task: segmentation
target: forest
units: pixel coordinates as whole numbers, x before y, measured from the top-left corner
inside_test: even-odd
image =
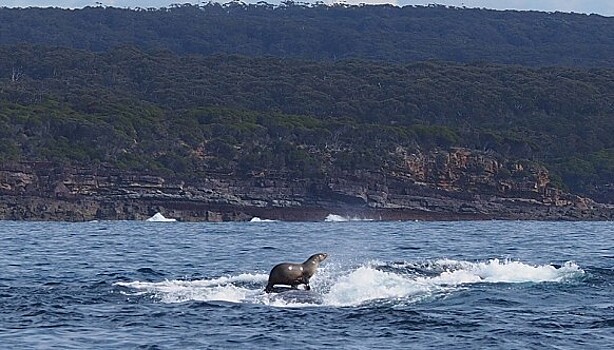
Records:
[[[225,4],[213,3],[173,5],[166,8],[126,9],[99,6],[73,10],[56,8],[0,8],[0,45],[30,44],[72,48],[100,52],[127,45],[146,50],[167,50],[182,55],[236,54],[254,57],[268,56],[323,61],[357,59],[401,63],[431,60],[471,63],[480,62],[542,66],[613,67],[614,59],[614,18],[595,15],[470,9],[438,5],[401,7],[389,5],[369,6],[306,4],[288,1],[276,6],[262,2],[251,4],[233,1]]]
[[[88,167],[105,166],[135,171],[165,174],[187,179],[216,175],[243,177],[261,173],[290,177],[325,177],[344,170],[395,170],[400,152],[463,147],[489,152],[499,157],[543,164],[550,170],[558,187],[599,198],[602,188],[611,185],[614,168],[614,72],[613,68],[557,67],[531,67],[490,63],[416,62],[399,63],[358,59],[327,61],[227,54],[185,55],[164,48],[150,49],[126,45],[103,51],[31,45],[0,45],[0,158],[2,162],[35,161],[74,164]]]

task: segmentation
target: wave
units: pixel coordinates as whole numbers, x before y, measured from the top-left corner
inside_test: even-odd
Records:
[[[260,223],[277,222],[277,220],[267,219],[262,219],[258,217],[252,217],[249,222],[255,223],[253,222]]]
[[[263,304],[280,307],[303,307],[307,306],[350,307],[380,301],[412,303],[453,293],[477,283],[561,283],[583,276],[584,272],[575,262],[566,262],[563,266],[543,265],[532,265],[517,261],[493,259],[481,262],[473,262],[442,259],[429,262],[414,263],[410,262],[391,263],[369,262],[358,267],[340,270],[330,265],[323,266],[311,280],[312,290],[318,293],[289,298],[279,297],[283,294],[265,294],[263,290],[269,275],[247,273],[238,275],[191,281],[181,280],[169,280],[158,282],[119,282],[115,285],[131,289],[126,293],[134,295],[151,294],[153,298],[165,303],[178,303],[190,301],[221,301],[235,303]]]
[[[373,219],[369,219],[356,217],[343,216],[335,214],[328,214],[326,218],[323,220],[326,222],[337,222],[358,221],[373,221]]]
[[[254,289],[258,286],[265,284],[269,275],[261,274],[241,274],[237,276],[228,276],[209,279],[188,281],[186,280],[167,280],[160,282],[142,282],[138,281],[130,282],[117,282],[115,285],[128,288],[134,290],[133,295],[140,295],[144,293],[151,293],[154,298],[166,303],[174,303],[190,301],[212,301],[243,302],[251,295],[263,288]]]
[[[159,212],[147,219],[146,220],[146,221],[151,222],[174,222],[177,220],[173,218],[167,218],[165,217],[160,213]]]

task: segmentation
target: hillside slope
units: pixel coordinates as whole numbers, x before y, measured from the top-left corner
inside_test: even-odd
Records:
[[[441,6],[414,7],[283,4],[277,7],[266,4],[250,5],[233,2],[227,4],[177,5],[162,9],[87,8],[78,10],[0,8],[0,218],[84,220],[97,219],[139,219],[163,210],[185,220],[244,220],[256,215],[291,220],[318,219],[332,212],[378,219],[613,219],[614,215],[614,31],[613,18],[572,14],[458,9]]]
[[[273,171],[317,178],[336,171],[392,169],[398,166],[399,155],[460,147],[488,153],[501,160],[540,164],[550,170],[555,186],[602,201],[612,201],[614,86],[614,69],[525,68],[513,66],[419,63],[401,65],[352,61],[333,63],[217,55],[212,57],[179,56],[166,52],[146,52],[127,47],[103,53],[18,46],[0,49],[0,156],[7,161],[57,161],[72,164],[103,164],[128,170],[163,172],[186,178],[212,172],[246,176],[250,174]]]
[[[132,10],[115,8],[91,7],[76,10],[27,8],[23,9],[0,8],[0,45],[35,44],[83,49],[91,51],[105,51],[125,44],[147,50],[164,49],[180,54],[234,54],[318,60],[362,59],[401,63],[411,61],[440,60],[458,62],[486,62],[540,66],[612,67],[614,63],[614,18],[591,15],[450,8],[443,6],[418,7],[325,5],[305,6],[291,1],[277,7],[266,4],[246,5],[239,2],[230,2],[224,5],[213,3],[201,5],[174,5],[169,8]]]

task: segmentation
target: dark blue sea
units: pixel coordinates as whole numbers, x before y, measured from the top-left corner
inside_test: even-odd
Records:
[[[614,222],[521,222],[511,221],[457,222],[376,222],[339,220],[334,222],[289,223],[279,222],[213,223],[149,222],[128,221],[73,223],[0,221],[0,349],[331,349],[614,349]],[[301,262],[316,251],[330,254],[311,281],[311,293],[264,294],[269,269],[280,261]]]

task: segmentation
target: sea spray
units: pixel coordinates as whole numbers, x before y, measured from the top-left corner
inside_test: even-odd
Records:
[[[331,265],[321,269],[314,277],[312,286],[313,290],[321,294],[323,302],[317,304],[332,307],[358,306],[375,300],[389,300],[417,301],[427,298],[452,292],[476,283],[527,283],[560,282],[582,275],[584,271],[571,261],[558,268],[551,265],[532,265],[517,261],[493,259],[481,262],[476,262],[442,259],[419,264],[415,262],[387,264],[377,261],[372,261],[357,267],[349,268],[338,265]],[[234,276],[224,276],[215,278],[189,281],[183,280],[169,280],[158,282],[119,282],[115,285],[132,289],[137,293],[147,292],[153,294],[157,300],[166,303],[177,303],[189,301],[223,301],[237,303],[252,303],[283,307],[317,306],[306,302],[272,298],[263,292],[263,287],[269,277],[265,274],[257,274],[245,273]]]
[[[238,303],[245,301],[246,298],[255,294],[258,290],[253,286],[265,283],[268,276],[264,274],[241,274],[236,276],[226,276],[210,279],[188,281],[184,280],[167,280],[159,282],[142,282],[138,281],[130,282],[118,282],[114,285],[133,289],[138,292],[146,291],[153,294],[156,298],[165,303],[177,303],[189,301],[222,301]]]
[[[326,222],[339,222],[358,221],[373,221],[373,219],[363,218],[357,217],[343,216],[330,213],[332,214],[328,214],[324,220]]]
[[[390,272],[381,271],[369,266],[362,266],[347,275],[340,278],[335,282],[330,290],[325,296],[326,304],[332,306],[355,306],[371,300],[400,298],[420,294],[425,294],[429,292],[429,288],[406,276]]]

